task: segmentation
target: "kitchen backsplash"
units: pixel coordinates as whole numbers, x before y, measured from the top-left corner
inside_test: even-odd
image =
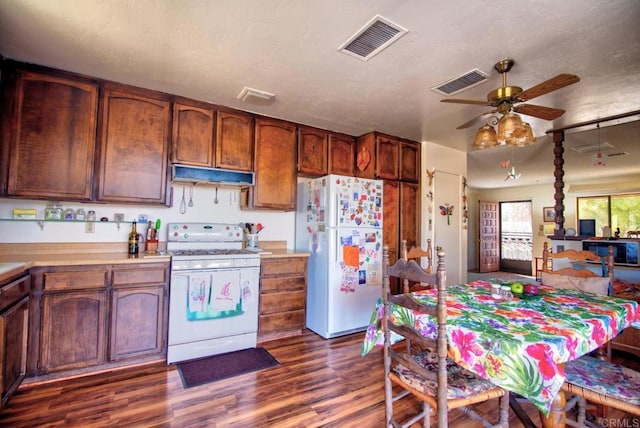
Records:
[[[47,201],[0,198],[0,243],[40,243],[63,242],[127,242],[127,236],[131,229],[131,222],[145,216],[151,221],[161,220],[160,241],[165,241],[167,232],[166,225],[172,222],[258,223],[266,227],[260,234],[260,240],[286,240],[288,248],[293,248],[295,228],[295,212],[257,211],[242,211],[239,207],[239,188],[217,188],[217,204],[215,186],[201,185],[194,186],[177,184],[173,187],[173,206],[168,208],[160,207],[87,203],[75,203],[60,201]],[[39,223],[34,221],[7,221],[13,217],[13,208],[36,209],[38,219],[44,219],[47,202],[59,202],[63,209],[71,208],[75,211],[81,207],[87,212],[94,209],[98,220],[106,216],[110,223],[95,223],[94,233],[86,233],[84,223],[60,220],[44,222],[41,230]],[[113,223],[115,214],[123,214],[124,221],[120,225]],[[144,234],[147,225],[138,224],[138,232]],[[181,204],[184,188],[185,204],[181,211]],[[192,198],[193,204],[189,203]]]

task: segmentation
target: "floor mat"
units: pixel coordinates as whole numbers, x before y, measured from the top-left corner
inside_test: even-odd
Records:
[[[185,388],[196,386],[271,367],[279,366],[279,362],[267,351],[261,347],[257,347],[208,357],[176,364]]]

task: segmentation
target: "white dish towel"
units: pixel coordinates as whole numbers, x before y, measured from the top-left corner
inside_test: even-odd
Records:
[[[210,292],[211,278],[211,274],[191,274],[189,277],[188,304],[188,308],[189,312],[202,312],[206,311],[206,303],[209,297],[207,294]]]

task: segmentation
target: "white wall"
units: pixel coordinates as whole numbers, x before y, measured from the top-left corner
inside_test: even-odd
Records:
[[[218,193],[219,204],[214,204],[215,187],[208,185],[196,185],[193,192],[194,208],[187,207],[186,214],[180,214],[179,207],[182,194],[182,189],[186,187],[185,195],[188,203],[189,197],[189,185],[175,184],[173,191],[173,206],[168,208],[130,205],[108,205],[93,203],[61,203],[64,208],[70,207],[76,209],[82,206],[86,211],[95,210],[98,218],[105,216],[112,220],[115,213],[123,213],[126,223],[121,225],[119,231],[116,224],[95,224],[95,233],[85,233],[85,228],[83,224],[71,222],[46,222],[42,231],[36,222],[0,221],[0,243],[102,242],[122,242],[124,251],[132,220],[137,219],[139,214],[147,214],[150,220],[161,219],[160,240],[165,242],[168,222],[203,222],[236,223],[243,222],[262,223],[265,228],[259,235],[259,240],[286,240],[288,248],[294,248],[295,212],[251,211],[241,211],[239,207],[239,190],[232,188],[219,188]],[[12,218],[12,208],[34,208],[38,210],[38,217],[43,218],[46,201],[0,198],[0,219]],[[146,227],[139,227],[137,231],[144,233]]]
[[[447,283],[452,284],[464,282],[467,276],[467,231],[464,227],[463,193],[463,184],[466,173],[466,153],[427,142],[423,143],[422,164],[421,202],[423,215],[421,221],[422,248],[426,247],[427,239],[432,239],[432,246],[442,246],[445,251],[447,275]],[[453,214],[448,225],[446,216],[440,215],[439,206],[447,203],[454,206]],[[432,183],[429,187],[429,177],[427,171],[434,171]],[[428,199],[428,191],[432,192],[433,200]],[[434,250],[434,264],[437,262]],[[428,222],[431,218],[431,228]]]

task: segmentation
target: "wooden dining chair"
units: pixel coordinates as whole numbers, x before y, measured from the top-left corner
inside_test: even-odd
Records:
[[[415,260],[420,266],[423,259],[427,259],[427,266],[422,268],[425,272],[431,274],[433,270],[433,254],[431,242],[431,239],[427,239],[427,248],[423,249],[415,246],[408,250],[407,247],[407,240],[402,240],[401,245],[400,258],[406,261]],[[435,287],[435,282],[431,283],[416,283],[405,279],[403,282],[403,293],[407,293],[431,288]]]
[[[502,389],[462,368],[447,357],[448,345],[446,326],[447,321],[445,255],[441,248],[436,248],[437,258],[437,270],[435,274],[429,274],[414,260],[399,259],[394,266],[390,266],[388,246],[383,246],[383,299],[384,309],[383,318],[384,340],[385,408],[386,426],[407,427],[422,419],[424,427],[430,427],[432,411],[437,411],[438,427],[448,427],[448,412],[454,409],[460,409],[467,417],[483,422],[487,427],[492,424],[468,406],[487,401],[499,397],[499,409],[498,426],[507,427],[509,415],[509,392]],[[437,306],[422,305],[407,294],[391,295],[389,284],[392,277],[402,280],[407,279],[417,282],[436,283],[438,292]],[[392,303],[395,311],[416,310],[430,315],[438,324],[436,337],[424,337],[410,325],[395,325],[392,321],[391,307]],[[394,417],[394,402],[411,395],[422,401],[421,411],[398,422]],[[392,345],[391,340],[392,331],[406,339],[406,343]],[[421,345],[416,347],[406,345],[410,342]]]
[[[607,407],[616,408],[640,416],[640,372],[612,363],[610,342],[605,346],[600,348],[591,354],[566,363],[565,367],[566,379],[562,389],[574,397],[567,402],[567,410],[577,406],[577,421],[567,420],[567,425],[582,427],[589,425],[586,417],[587,401],[596,406],[596,416],[607,417]],[[588,269],[576,269],[572,267],[565,267],[551,271],[543,267],[542,283],[553,286],[557,284],[575,286],[585,291],[606,295],[612,295],[614,276],[615,278],[613,247],[609,245],[608,254],[603,259],[590,251],[579,251],[571,250],[550,254],[545,241],[543,259],[545,267],[547,258],[567,258],[570,262],[602,261],[604,278]],[[602,278],[600,281],[590,278]],[[557,281],[561,277],[566,277]]]

